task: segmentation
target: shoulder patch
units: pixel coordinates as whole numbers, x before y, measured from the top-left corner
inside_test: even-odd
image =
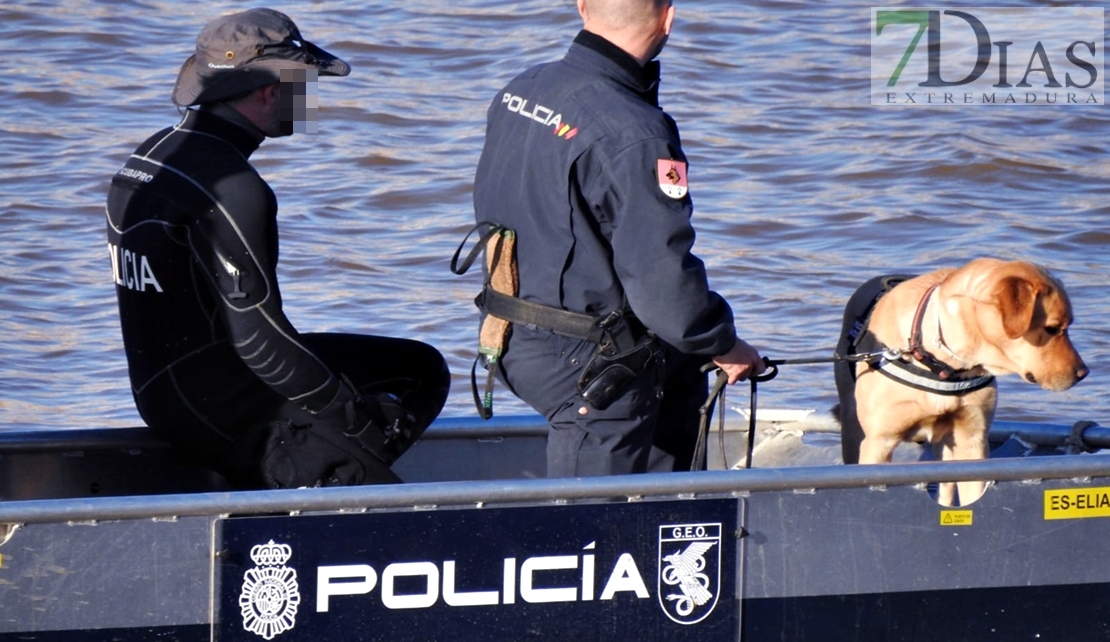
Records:
[[[659,186],[665,195],[674,199],[681,199],[688,193],[687,172],[687,162],[670,159],[657,159],[657,171]]]

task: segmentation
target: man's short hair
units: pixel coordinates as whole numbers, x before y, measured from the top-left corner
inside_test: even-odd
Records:
[[[586,6],[592,19],[610,28],[619,29],[653,23],[657,20],[660,12],[672,4],[672,0],[586,0]]]

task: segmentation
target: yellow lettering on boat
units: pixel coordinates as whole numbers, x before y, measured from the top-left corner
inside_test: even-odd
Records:
[[[1044,494],[1044,520],[1110,517],[1110,488],[1106,487],[1098,488],[1047,490]]]
[[[940,512],[940,525],[945,526],[971,526],[973,522],[973,511],[969,510],[945,510]]]

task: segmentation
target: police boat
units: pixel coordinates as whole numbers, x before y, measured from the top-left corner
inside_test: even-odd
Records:
[[[545,423],[531,416],[439,420],[395,466],[405,485],[234,492],[217,476],[180,460],[145,428],[0,432],[0,641],[313,641],[552,640],[601,641],[940,640],[1104,640],[1110,634],[1110,459],[1096,452],[1110,444],[1110,431],[1090,422],[1062,425],[996,422],[991,431],[992,457],[980,462],[923,461],[924,449],[906,446],[892,465],[840,465],[837,427],[821,413],[761,411],[749,449],[749,421],[732,410],[708,442],[709,471],[580,479],[545,479]],[[983,496],[968,506],[941,507],[934,497],[935,484],[963,480],[991,480]]]

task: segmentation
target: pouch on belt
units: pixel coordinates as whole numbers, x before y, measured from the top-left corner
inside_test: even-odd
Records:
[[[466,239],[460,245],[451,261],[451,270],[456,274],[464,274],[476,259],[477,253],[484,251],[488,277],[483,294],[488,290],[510,297],[517,297],[519,285],[515,251],[515,234],[513,230],[490,223],[481,223],[470,231],[467,236],[482,227],[486,227],[478,242],[461,265],[458,260]],[[496,370],[511,334],[512,325],[510,321],[486,311],[481,293],[475,303],[485,312],[479,332],[479,353],[471,369],[472,390],[477,411],[483,420],[493,417],[493,390]],[[484,392],[479,396],[475,369],[483,360],[488,372]]]
[[[577,382],[577,390],[588,404],[596,410],[605,410],[617,399],[628,385],[648,368],[659,357],[660,345],[654,334],[646,330],[631,313],[618,309],[599,323],[604,332],[604,337],[597,352],[583,370]]]

